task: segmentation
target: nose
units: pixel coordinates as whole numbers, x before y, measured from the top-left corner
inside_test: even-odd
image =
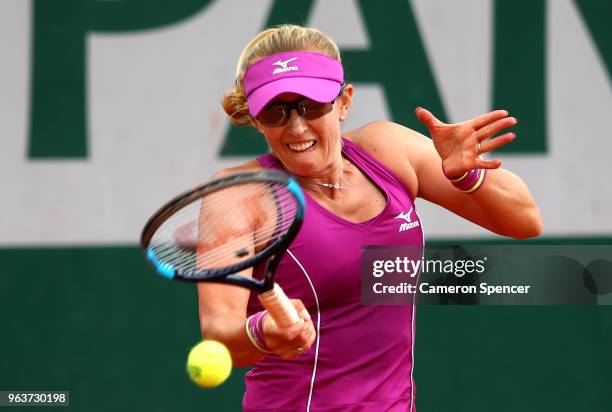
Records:
[[[307,128],[306,121],[303,117],[299,116],[296,109],[291,109],[289,115],[287,123],[286,131],[291,134],[297,136],[301,135]]]

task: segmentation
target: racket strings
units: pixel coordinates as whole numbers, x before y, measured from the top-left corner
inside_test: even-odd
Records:
[[[273,239],[286,232],[286,231],[291,224],[297,208],[295,202],[289,204],[290,208],[284,207],[285,216],[281,215],[282,222],[278,225],[278,221],[275,226],[268,224],[268,228],[265,231],[260,229],[255,231],[255,235],[253,238],[253,230],[249,228],[243,230],[243,236],[230,236],[234,240],[230,243],[225,239],[221,239],[217,236],[213,234],[206,236],[202,236],[203,229],[199,227],[199,235],[196,243],[203,244],[209,244],[208,251],[220,249],[217,247],[210,247],[210,244],[216,242],[226,248],[235,247],[252,239],[256,247],[264,244],[267,239]],[[172,229],[176,226],[176,222],[171,225],[166,225],[166,239],[176,240],[176,233],[178,229]],[[193,217],[194,211],[186,212],[187,207],[181,211],[181,214]],[[161,252],[159,257],[165,257],[173,251],[171,248],[166,248],[166,253]],[[194,248],[195,238],[190,242],[184,242],[192,244],[182,248]],[[182,226],[195,226],[195,222],[188,222]],[[165,230],[161,229],[157,231],[161,233]],[[185,220],[176,218],[173,220]],[[284,202],[286,206],[289,202]],[[269,207],[275,205],[265,205]],[[210,255],[210,252],[206,255]]]
[[[292,222],[289,222],[283,226],[269,230],[256,232],[256,236],[251,232],[238,237],[233,237],[231,242],[225,241],[214,248],[210,248],[204,252],[196,253],[195,249],[198,245],[189,246],[195,251],[188,251],[183,248],[179,247],[171,240],[163,244],[155,245],[154,248],[157,257],[161,260],[173,264],[173,266],[184,266],[184,262],[191,262],[193,259],[193,255],[196,255],[197,263],[212,265],[215,262],[234,255],[245,248],[251,256],[257,249],[270,243],[277,239],[286,232]],[[247,250],[246,248],[249,243],[253,244]]]
[[[253,256],[259,250],[276,241],[286,234],[296,216],[298,205],[294,195],[282,184],[260,183],[249,183],[222,189],[195,201],[181,209],[159,227],[151,240],[150,244],[156,256],[160,261],[182,269],[212,269],[238,263]]]
[[[264,231],[256,231],[254,237],[252,232],[237,237],[233,236],[230,242],[225,241],[217,246],[212,248],[209,246],[206,251],[198,255],[205,259],[210,260],[217,256],[222,255],[227,250],[237,250],[244,248],[244,244],[252,243],[251,247],[255,252],[261,247],[266,245],[275,240],[285,233],[289,227],[291,222],[290,222],[283,226],[268,229]]]
[[[222,263],[228,264],[228,260],[239,258],[246,258],[258,253],[266,247],[273,243],[286,233],[289,225],[282,227],[277,230],[270,230],[263,232],[259,232],[259,235],[254,237],[250,236],[244,236],[232,239],[232,241],[224,244],[216,248],[197,253],[197,264],[201,267],[217,267]]]

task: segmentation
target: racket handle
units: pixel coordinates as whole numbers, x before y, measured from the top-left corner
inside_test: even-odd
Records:
[[[280,286],[276,283],[273,289],[258,295],[260,301],[277,324],[282,327],[286,326],[290,326],[294,324],[299,320],[299,316],[295,308]]]

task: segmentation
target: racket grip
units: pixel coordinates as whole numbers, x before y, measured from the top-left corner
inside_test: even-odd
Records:
[[[295,308],[280,286],[276,283],[273,289],[258,295],[260,301],[277,324],[282,327],[286,326],[290,326],[294,324],[299,320],[299,316]]]

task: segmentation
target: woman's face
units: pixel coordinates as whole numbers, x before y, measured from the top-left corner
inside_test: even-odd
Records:
[[[316,119],[307,120],[300,116],[295,109],[291,110],[287,123],[281,126],[265,126],[260,121],[256,122],[258,130],[263,133],[274,154],[291,174],[304,177],[323,177],[337,167],[337,162],[341,161],[341,144],[340,119],[346,117],[351,100],[353,90],[351,85],[346,85],[343,96],[337,98],[330,112]],[[292,103],[304,99],[303,96],[293,93],[286,93],[278,96],[270,104]]]

